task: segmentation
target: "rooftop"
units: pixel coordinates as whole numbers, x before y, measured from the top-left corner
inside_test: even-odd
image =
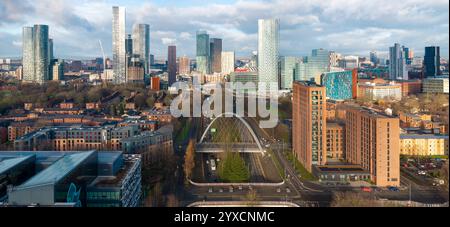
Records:
[[[7,171],[17,165],[35,156],[32,155],[28,155],[26,156],[14,158],[10,158],[2,160],[0,157],[0,174],[1,174]]]
[[[303,80],[305,81],[295,81],[293,82],[304,86],[313,87],[324,87],[318,84],[313,81],[309,81]]]
[[[137,162],[137,160],[141,160],[139,155],[135,155],[131,156],[125,155],[123,165],[119,172],[114,176],[99,176],[96,178],[94,180],[90,185],[90,187],[113,187],[120,184],[127,175],[129,171]]]
[[[400,134],[400,139],[449,139],[449,136],[446,134]]]
[[[55,183],[59,181],[65,177],[72,172],[75,168],[92,155],[95,154],[95,151],[87,151],[89,152],[84,152],[72,154],[67,154],[62,157],[56,162],[52,165],[39,173],[27,181],[23,184],[18,187],[20,188],[24,188],[36,186],[46,184]]]

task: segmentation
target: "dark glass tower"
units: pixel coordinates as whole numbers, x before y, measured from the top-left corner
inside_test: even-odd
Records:
[[[426,78],[430,77],[434,77],[439,75],[441,74],[440,69],[440,47],[438,46],[432,46],[428,47],[425,47],[424,66],[424,74]]]
[[[220,73],[222,72],[221,68],[222,48],[222,39],[214,38],[212,38],[210,42],[210,47],[211,67],[211,72],[216,73]]]
[[[176,61],[176,46],[169,46],[168,49],[168,78],[169,86],[172,86],[176,81],[177,66]]]

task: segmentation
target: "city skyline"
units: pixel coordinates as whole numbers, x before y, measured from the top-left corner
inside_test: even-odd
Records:
[[[32,4],[27,1],[16,2],[8,0],[0,0],[0,9],[2,17],[0,38],[5,41],[0,43],[0,57],[21,57],[21,27],[36,24],[47,24],[50,28],[50,37],[55,40],[55,57],[88,57],[101,56],[98,39],[105,43],[111,43],[111,17],[110,8],[114,5],[119,5],[127,8],[126,32],[131,33],[133,24],[140,23],[150,24],[151,48],[150,52],[158,58],[167,57],[166,49],[168,45],[177,45],[180,55],[195,56],[195,35],[197,30],[205,30],[213,37],[223,38],[223,51],[235,51],[237,56],[250,56],[252,51],[257,50],[257,20],[263,18],[280,18],[280,56],[301,56],[308,55],[312,49],[323,48],[341,53],[368,56],[371,50],[377,51],[379,55],[387,57],[388,47],[397,42],[409,47],[415,52],[416,56],[423,56],[425,46],[441,46],[441,57],[448,58],[448,2],[439,0],[423,3],[412,1],[392,4],[389,9],[382,8],[383,3],[378,1],[364,2],[308,2],[300,1],[287,4],[282,1],[221,1],[205,4],[200,1],[193,1],[180,3],[172,1],[151,1],[143,3],[135,1],[81,1],[76,5],[64,0],[55,2],[41,1]],[[111,45],[105,45],[106,54],[112,58]],[[44,9],[50,13],[37,14]],[[341,19],[337,22],[333,22],[336,17]],[[368,42],[360,42],[364,38]]]

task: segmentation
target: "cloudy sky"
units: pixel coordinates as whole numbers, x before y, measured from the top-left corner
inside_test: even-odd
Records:
[[[102,40],[107,55],[111,56],[111,35],[112,5],[126,6],[127,14],[127,32],[131,32],[132,23],[148,23],[151,27],[151,53],[160,58],[167,56],[167,44],[177,44],[178,55],[195,56],[195,32],[200,29],[208,31],[212,37],[223,38],[224,50],[235,50],[238,56],[248,56],[252,51],[257,49],[257,18],[280,18],[280,55],[307,56],[313,48],[324,48],[346,54],[355,54],[367,57],[369,51],[375,50],[384,55],[394,42],[398,42],[413,49],[417,55],[423,55],[424,45],[441,45],[441,56],[448,58],[449,48],[449,0],[443,0],[226,0],[155,0],[151,1],[135,0],[0,0],[0,57],[21,57],[21,27],[36,24],[48,24],[50,28],[50,35],[54,40],[55,57],[92,57],[101,55],[98,40]]]

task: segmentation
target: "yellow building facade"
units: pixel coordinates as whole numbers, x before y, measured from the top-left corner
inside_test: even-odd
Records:
[[[400,137],[400,154],[405,155],[417,155],[421,156],[438,155],[448,155],[448,135],[419,134],[402,134]]]

